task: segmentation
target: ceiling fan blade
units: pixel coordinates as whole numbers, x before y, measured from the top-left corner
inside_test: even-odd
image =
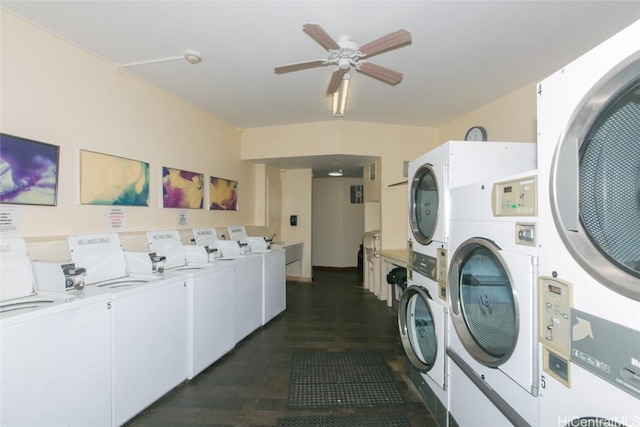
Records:
[[[412,38],[410,33],[403,29],[397,31],[386,35],[362,46],[360,46],[360,52],[368,56],[371,56],[400,46],[411,42]]]
[[[342,70],[338,69],[332,74],[327,90],[326,94],[331,95],[335,93],[339,88],[345,73]]]
[[[292,64],[275,67],[274,70],[276,74],[281,74],[301,70],[312,68],[320,66],[326,65],[326,60],[314,60],[310,61]]]
[[[393,70],[368,62],[361,62],[357,70],[367,75],[382,81],[391,85],[396,85],[401,81],[403,77],[402,73],[397,72]]]
[[[316,24],[303,24],[303,30],[312,38],[323,47],[327,50],[339,50],[340,48],[337,42],[322,29],[323,28]]]

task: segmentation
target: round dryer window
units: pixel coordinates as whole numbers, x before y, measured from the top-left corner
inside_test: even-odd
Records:
[[[466,241],[456,251],[452,259],[449,279],[451,289],[450,294],[452,309],[452,320],[458,336],[469,353],[477,360],[487,366],[494,367],[504,363],[512,354],[516,346],[518,331],[518,311],[511,279],[502,257],[490,241],[478,237]]]
[[[640,301],[640,218],[640,52],[616,68],[593,88],[574,115],[554,160],[553,198],[554,216],[561,235],[569,251],[585,270],[605,285],[623,295]]]
[[[439,199],[437,183],[437,179],[431,166],[427,164],[420,167],[415,173],[411,183],[409,215],[410,225],[414,237],[420,244],[430,244],[436,229],[438,217],[438,207]]]
[[[409,286],[403,293],[398,310],[398,323],[400,331],[401,339],[405,352],[412,365],[424,373],[432,369],[437,357],[437,338],[433,314],[427,301],[430,299],[428,292],[424,288],[417,286]]]

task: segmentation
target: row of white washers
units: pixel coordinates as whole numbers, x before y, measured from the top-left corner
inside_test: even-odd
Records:
[[[202,246],[182,245],[179,233],[173,230],[147,233],[148,246],[153,253],[124,252],[116,233],[71,236],[67,239],[71,260],[77,265],[86,266],[81,283],[67,288],[59,263],[31,262],[23,238],[2,238],[2,284],[0,318],[2,325],[2,408],[0,416],[4,425],[121,425],[182,381],[192,378],[231,349],[246,336],[286,308],[284,252],[256,246],[257,256],[243,255],[238,242],[221,244],[215,253]],[[268,256],[275,272],[271,272],[270,290],[279,296],[266,314],[263,305],[265,289],[264,260]],[[195,229],[194,237],[204,234],[212,235],[213,229]],[[227,254],[214,261],[211,256],[216,253]]]
[[[476,143],[451,141],[410,162],[408,269],[408,288],[399,305],[398,320],[405,351],[414,368],[414,380],[440,425],[478,426],[483,425],[625,426],[640,425],[640,147],[640,26],[637,22],[538,85],[538,144]]]

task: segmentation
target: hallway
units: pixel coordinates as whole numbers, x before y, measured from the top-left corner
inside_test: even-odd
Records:
[[[437,425],[405,373],[407,361],[400,343],[395,312],[362,287],[355,271],[341,271],[314,269],[314,283],[289,282],[287,286],[287,310],[269,323],[249,336],[224,357],[192,380],[179,386],[129,422],[127,426],[192,426],[245,427],[276,426],[279,417],[315,416],[333,414],[360,414],[376,412],[406,412],[412,427],[428,427]],[[292,354],[302,351],[368,351],[379,351],[391,370],[406,403],[402,406],[378,408],[340,408],[329,410],[287,409]]]

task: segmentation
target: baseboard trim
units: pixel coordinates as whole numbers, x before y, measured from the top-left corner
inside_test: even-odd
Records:
[[[324,266],[313,266],[313,269],[325,270],[342,271],[357,271],[358,267],[344,267]]]
[[[299,282],[310,283],[312,282],[312,278],[308,277],[288,276],[286,276],[286,281]]]

